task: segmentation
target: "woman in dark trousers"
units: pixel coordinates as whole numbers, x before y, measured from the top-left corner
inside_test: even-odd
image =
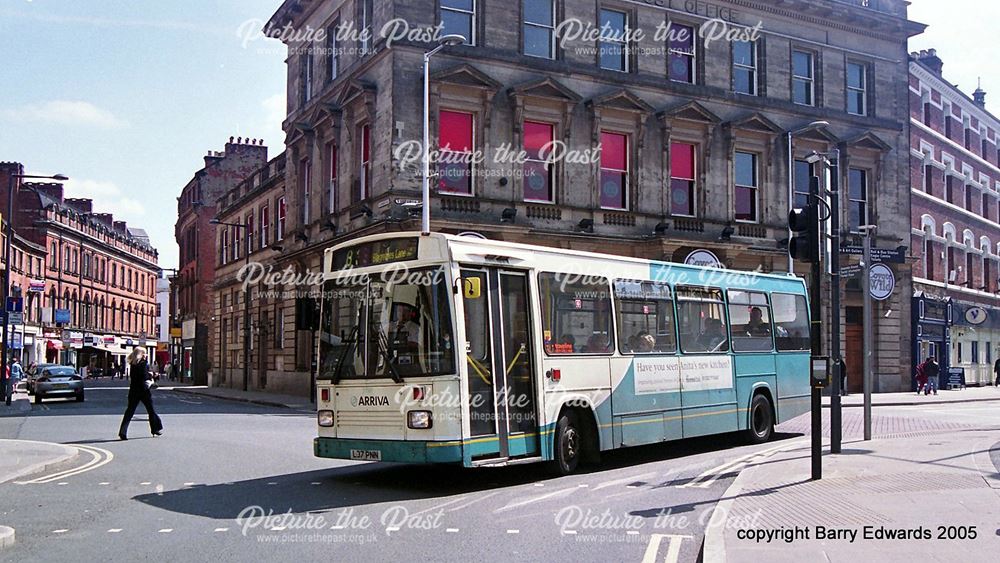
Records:
[[[119,440],[127,440],[127,428],[140,401],[144,406],[148,415],[152,436],[161,436],[163,427],[160,419],[154,410],[150,388],[152,381],[152,376],[148,368],[145,349],[136,347],[128,357],[128,362],[130,366],[130,380],[128,396],[128,404],[119,431]]]

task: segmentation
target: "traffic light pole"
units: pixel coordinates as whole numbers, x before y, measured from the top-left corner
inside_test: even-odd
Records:
[[[812,178],[810,182],[810,198],[815,209],[814,216],[816,235],[812,241],[814,255],[814,259],[811,263],[810,302],[811,316],[811,358],[818,358],[822,356],[822,290],[823,268],[821,259],[822,249],[821,223],[818,203],[820,195],[818,178]],[[814,381],[811,373],[811,461],[812,465],[811,474],[813,480],[822,480],[822,394],[823,388]]]
[[[829,190],[830,200],[830,236],[831,244],[830,263],[831,285],[831,320],[830,325],[831,339],[830,356],[833,368],[831,391],[830,425],[831,429],[831,454],[841,453],[842,435],[842,408],[841,399],[842,383],[841,372],[843,365],[841,358],[841,312],[840,295],[841,289],[840,276],[840,187],[843,183],[839,149],[833,149],[832,154],[833,160],[828,167],[832,173]]]

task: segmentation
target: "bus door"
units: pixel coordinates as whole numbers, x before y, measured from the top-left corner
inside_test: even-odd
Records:
[[[506,458],[539,455],[537,411],[537,393],[534,385],[533,346],[530,329],[528,278],[526,273],[490,268],[481,270],[462,269],[462,276],[466,337],[465,349],[468,372],[469,410],[471,437],[469,446],[473,458]]]

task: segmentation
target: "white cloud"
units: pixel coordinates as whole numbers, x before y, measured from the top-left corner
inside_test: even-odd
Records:
[[[112,182],[83,179],[71,179],[64,183],[64,197],[71,198],[89,198],[94,200],[94,213],[112,213],[116,220],[124,220],[137,227],[143,227],[140,223],[146,213],[144,205],[138,200],[125,196],[121,188]]]
[[[53,100],[44,102],[24,105],[19,108],[3,110],[2,115],[8,119],[17,121],[38,122],[46,122],[74,126],[90,126],[107,129],[114,129],[128,127],[128,122],[119,118],[109,111],[85,101],[61,100]]]
[[[282,124],[286,117],[287,111],[286,95],[283,92],[269,97],[262,101],[261,105],[264,113],[262,128],[269,147],[274,152],[271,154],[277,154],[284,145],[285,135],[281,128]]]

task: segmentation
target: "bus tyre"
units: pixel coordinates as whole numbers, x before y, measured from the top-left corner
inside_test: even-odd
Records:
[[[767,442],[773,437],[774,423],[773,410],[770,400],[763,394],[756,394],[751,402],[749,414],[749,426],[747,432],[748,441],[753,444],[758,444]]]
[[[555,434],[555,465],[555,469],[558,474],[565,475],[572,473],[576,470],[582,453],[583,439],[576,414],[572,411],[566,411],[561,414],[556,425]]]

